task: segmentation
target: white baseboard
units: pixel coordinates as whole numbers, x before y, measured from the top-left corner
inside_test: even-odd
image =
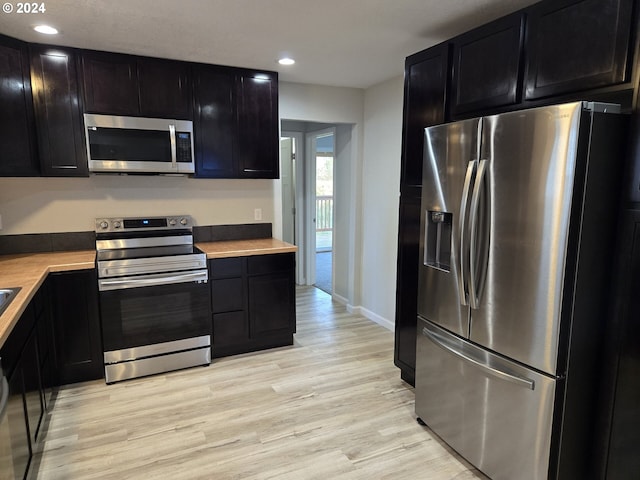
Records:
[[[391,321],[361,306],[355,306],[347,305],[347,311],[356,315],[361,315],[370,320],[382,326],[391,331],[395,331],[395,324]]]
[[[345,306],[348,313],[356,315],[360,315],[382,326],[391,331],[395,331],[395,324],[391,321],[361,306],[354,306],[349,303],[348,299],[333,292],[331,299]]]
[[[332,295],[332,299],[338,303],[342,305],[346,305],[348,309],[349,304],[348,299],[339,295],[334,292]]]

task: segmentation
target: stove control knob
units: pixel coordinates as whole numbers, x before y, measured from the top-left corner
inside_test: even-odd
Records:
[[[181,218],[180,221],[181,225],[185,226],[186,224],[187,226],[188,220],[185,218]]]
[[[172,218],[169,221],[169,225],[173,227],[174,225],[175,227],[177,223],[176,219]]]
[[[103,229],[107,229],[109,225],[107,221],[101,221],[99,225],[100,228]]]
[[[121,222],[119,221],[114,221],[113,223],[113,227],[117,229],[121,227]]]

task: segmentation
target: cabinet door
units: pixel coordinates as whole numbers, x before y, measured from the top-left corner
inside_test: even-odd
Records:
[[[192,94],[189,64],[175,61],[168,61],[149,58],[139,58],[137,63],[138,67],[138,86],[140,106],[140,115],[144,117],[153,117],[177,119],[192,119]]]
[[[236,117],[234,92],[235,88],[235,75],[228,70],[205,66],[195,66],[194,71],[194,86],[195,108],[194,122],[195,150],[195,176],[205,178],[232,178],[238,176],[237,165],[234,159],[234,150],[233,145],[236,132]]]
[[[85,111],[93,113],[120,115],[139,115],[139,109],[137,67],[135,57],[130,56],[97,52],[83,52],[82,57],[82,68],[84,84],[84,103]]]
[[[414,384],[416,355],[417,307],[420,222],[420,209],[421,203],[419,197],[409,198],[405,197],[401,198],[399,216],[396,306],[394,363],[401,369],[401,377],[410,384]]]
[[[292,272],[278,272],[269,274],[252,276],[248,277],[249,324],[250,338],[258,339],[262,336],[293,332],[295,321],[294,281]]]
[[[8,379],[9,390],[4,419],[0,421],[0,478],[10,480],[22,480],[26,475],[30,460],[31,454],[29,437],[25,414],[24,391],[23,377],[21,368],[17,368]]]
[[[541,2],[528,9],[528,24],[526,45],[528,56],[526,72],[526,86],[525,99],[532,99],[595,88],[625,82],[629,75],[628,54],[631,35],[630,30],[632,19],[632,0],[561,0]]]
[[[79,92],[77,78],[76,56],[74,51],[44,46],[34,46],[31,50],[31,75],[34,92],[34,108],[36,117],[37,133],[42,175],[48,176],[88,176],[88,166],[84,136],[83,120],[79,103]]]
[[[238,114],[237,159],[240,177],[249,178],[279,178],[278,95],[277,74],[245,73],[238,76]]]
[[[59,273],[52,274],[50,278],[50,290],[52,301],[52,310],[55,332],[58,380],[61,384],[65,384],[102,378],[104,374],[101,335],[98,310],[97,287],[97,282],[95,270]]]
[[[39,175],[35,144],[35,126],[34,122],[29,71],[28,53],[26,44],[0,35],[0,106],[0,142],[2,146],[2,154],[0,158],[0,176],[35,176]]]
[[[25,393],[25,401],[31,444],[34,445],[38,436],[44,412],[44,407],[42,395],[41,379],[38,356],[37,335],[33,331],[24,347],[21,358],[21,363],[24,381]]]
[[[613,366],[604,372],[602,383],[612,382],[604,390],[607,400],[603,413],[606,422],[609,426],[609,437],[605,439],[603,451],[608,449],[604,463],[606,472],[601,478],[613,480],[623,480],[634,477],[629,472],[640,472],[640,458],[635,447],[640,441],[640,408],[640,311],[640,300],[638,293],[640,286],[640,210],[625,211],[619,238],[621,243],[618,253],[618,273],[616,297],[611,301],[615,311],[607,321],[607,334],[611,346],[606,351],[603,364]]]
[[[216,356],[216,346],[224,347],[232,345],[237,345],[246,344],[249,339],[249,329],[245,311],[236,311],[234,312],[219,313],[213,315],[213,355]]]
[[[449,58],[449,47],[446,43],[408,57],[405,64],[404,107],[403,138],[401,174],[401,187],[408,186],[422,186],[422,167],[424,127],[444,123],[445,119],[445,105]]]
[[[520,100],[520,77],[521,51],[524,27],[524,14],[518,13],[503,18],[455,38],[453,42],[454,49],[453,60],[452,113],[456,114],[514,104]]]
[[[212,306],[212,311],[216,313],[245,310],[244,278],[228,278],[226,279],[211,280]]]
[[[48,291],[48,280],[39,289],[33,300],[34,309],[38,340],[38,355],[40,363],[41,384],[43,392],[43,397],[45,410],[51,410],[56,382],[54,366],[55,362],[54,329],[51,314],[51,301]]]

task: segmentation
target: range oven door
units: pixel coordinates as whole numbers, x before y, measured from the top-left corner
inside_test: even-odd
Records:
[[[212,329],[210,306],[210,292],[205,269],[203,273],[205,280],[195,281],[188,281],[189,278],[197,278],[195,273],[176,274],[132,277],[128,279],[103,279],[99,281],[104,352],[117,351],[205,336],[210,340]]]

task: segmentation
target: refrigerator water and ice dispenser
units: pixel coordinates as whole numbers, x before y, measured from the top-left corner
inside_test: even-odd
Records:
[[[451,253],[452,217],[452,213],[437,211],[426,211],[425,232],[424,265],[448,272],[450,271],[451,259]]]

